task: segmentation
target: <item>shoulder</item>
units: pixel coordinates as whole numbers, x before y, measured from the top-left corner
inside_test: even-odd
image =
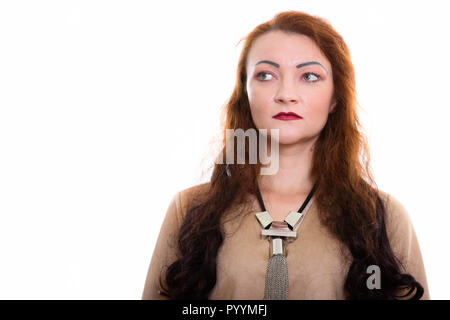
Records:
[[[400,262],[401,272],[412,275],[423,287],[425,292],[421,299],[430,299],[428,286],[424,263],[418,239],[410,215],[402,202],[394,196],[385,192],[380,192],[380,197],[383,198],[386,204],[386,232],[393,252]]]
[[[208,194],[210,187],[210,182],[206,182],[182,189],[177,192],[176,193],[172,200],[175,205],[179,216],[177,217],[181,220],[188,208],[200,202]]]
[[[412,224],[411,217],[403,203],[396,197],[391,194],[381,190],[379,190],[379,194],[384,204],[386,213],[385,217],[386,229],[389,236],[394,237],[400,233],[404,234],[411,232]]]
[[[393,252],[403,264],[403,271],[411,273],[422,273],[421,269],[418,271],[413,268],[417,268],[413,264],[422,263],[422,259],[418,241],[410,215],[401,201],[391,194],[384,193],[386,202],[386,213],[385,218],[386,234]]]
[[[173,235],[179,228],[187,210],[195,201],[193,200],[199,199],[200,195],[204,195],[209,189],[209,183],[203,183],[180,190],[175,193],[169,203],[165,216],[163,220],[162,228],[162,232],[166,234],[171,234],[166,237],[172,237]]]

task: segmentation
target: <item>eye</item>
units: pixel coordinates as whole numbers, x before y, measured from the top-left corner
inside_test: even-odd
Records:
[[[260,79],[260,75],[264,75],[262,76],[267,75],[272,76],[270,73],[266,72],[262,71],[264,72],[259,72],[256,76],[257,79]],[[262,81],[265,81],[263,78]]]
[[[313,73],[307,72],[309,73],[305,73],[303,76],[304,79],[307,80],[307,82],[315,82],[319,80],[320,78],[320,76],[314,73]],[[311,76],[311,75],[317,79],[315,80],[309,81],[306,79],[305,78],[305,76]],[[308,78],[312,79],[309,77],[308,77]]]
[[[303,75],[303,79],[304,79],[308,82],[316,82],[322,77],[314,73],[308,72]],[[264,77],[268,76],[272,77],[272,74],[262,71],[263,72],[259,72],[256,76],[256,78],[262,81],[270,80],[270,77],[269,79],[265,78],[264,80]]]

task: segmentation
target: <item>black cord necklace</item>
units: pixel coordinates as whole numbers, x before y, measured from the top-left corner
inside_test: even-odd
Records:
[[[303,211],[308,204],[314,193],[317,188],[317,181],[303,203],[300,207],[297,212],[291,211],[284,221],[286,222],[289,229],[293,230],[296,224],[301,217]],[[268,213],[263,215],[259,215],[262,219],[257,216],[264,229],[268,229],[271,225],[274,220],[273,219],[270,214],[266,209],[263,201],[258,185],[257,187],[257,196],[259,204],[263,213]]]

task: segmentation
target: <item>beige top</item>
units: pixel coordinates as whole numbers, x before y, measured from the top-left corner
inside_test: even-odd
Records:
[[[289,281],[288,300],[314,299],[344,299],[344,284],[351,261],[350,251],[320,223],[313,196],[305,210],[305,215],[297,233],[297,239],[288,245],[287,260]],[[250,206],[240,205],[247,212],[237,219],[228,219],[224,223],[224,240],[218,252],[216,285],[210,293],[209,299],[214,300],[228,299],[233,300],[262,300],[264,296],[266,271],[269,259],[269,242],[260,237],[261,227],[254,214],[260,211],[255,197]],[[175,260],[176,244],[175,236],[184,215],[186,206],[191,196],[208,187],[208,182],[188,188],[176,193],[169,205],[152,256],[143,292],[142,299],[168,299],[158,293],[160,272],[165,272],[165,268]],[[387,208],[386,230],[393,251],[407,267],[401,272],[411,274],[424,288],[423,299],[430,299],[424,265],[418,241],[409,214],[398,200],[381,190],[381,196]],[[238,214],[241,210],[232,209]],[[367,274],[368,278],[373,272]]]

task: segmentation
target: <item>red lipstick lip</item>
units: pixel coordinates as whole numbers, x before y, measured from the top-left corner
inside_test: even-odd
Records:
[[[286,120],[302,119],[302,117],[293,112],[281,112],[272,117],[274,118]]]

